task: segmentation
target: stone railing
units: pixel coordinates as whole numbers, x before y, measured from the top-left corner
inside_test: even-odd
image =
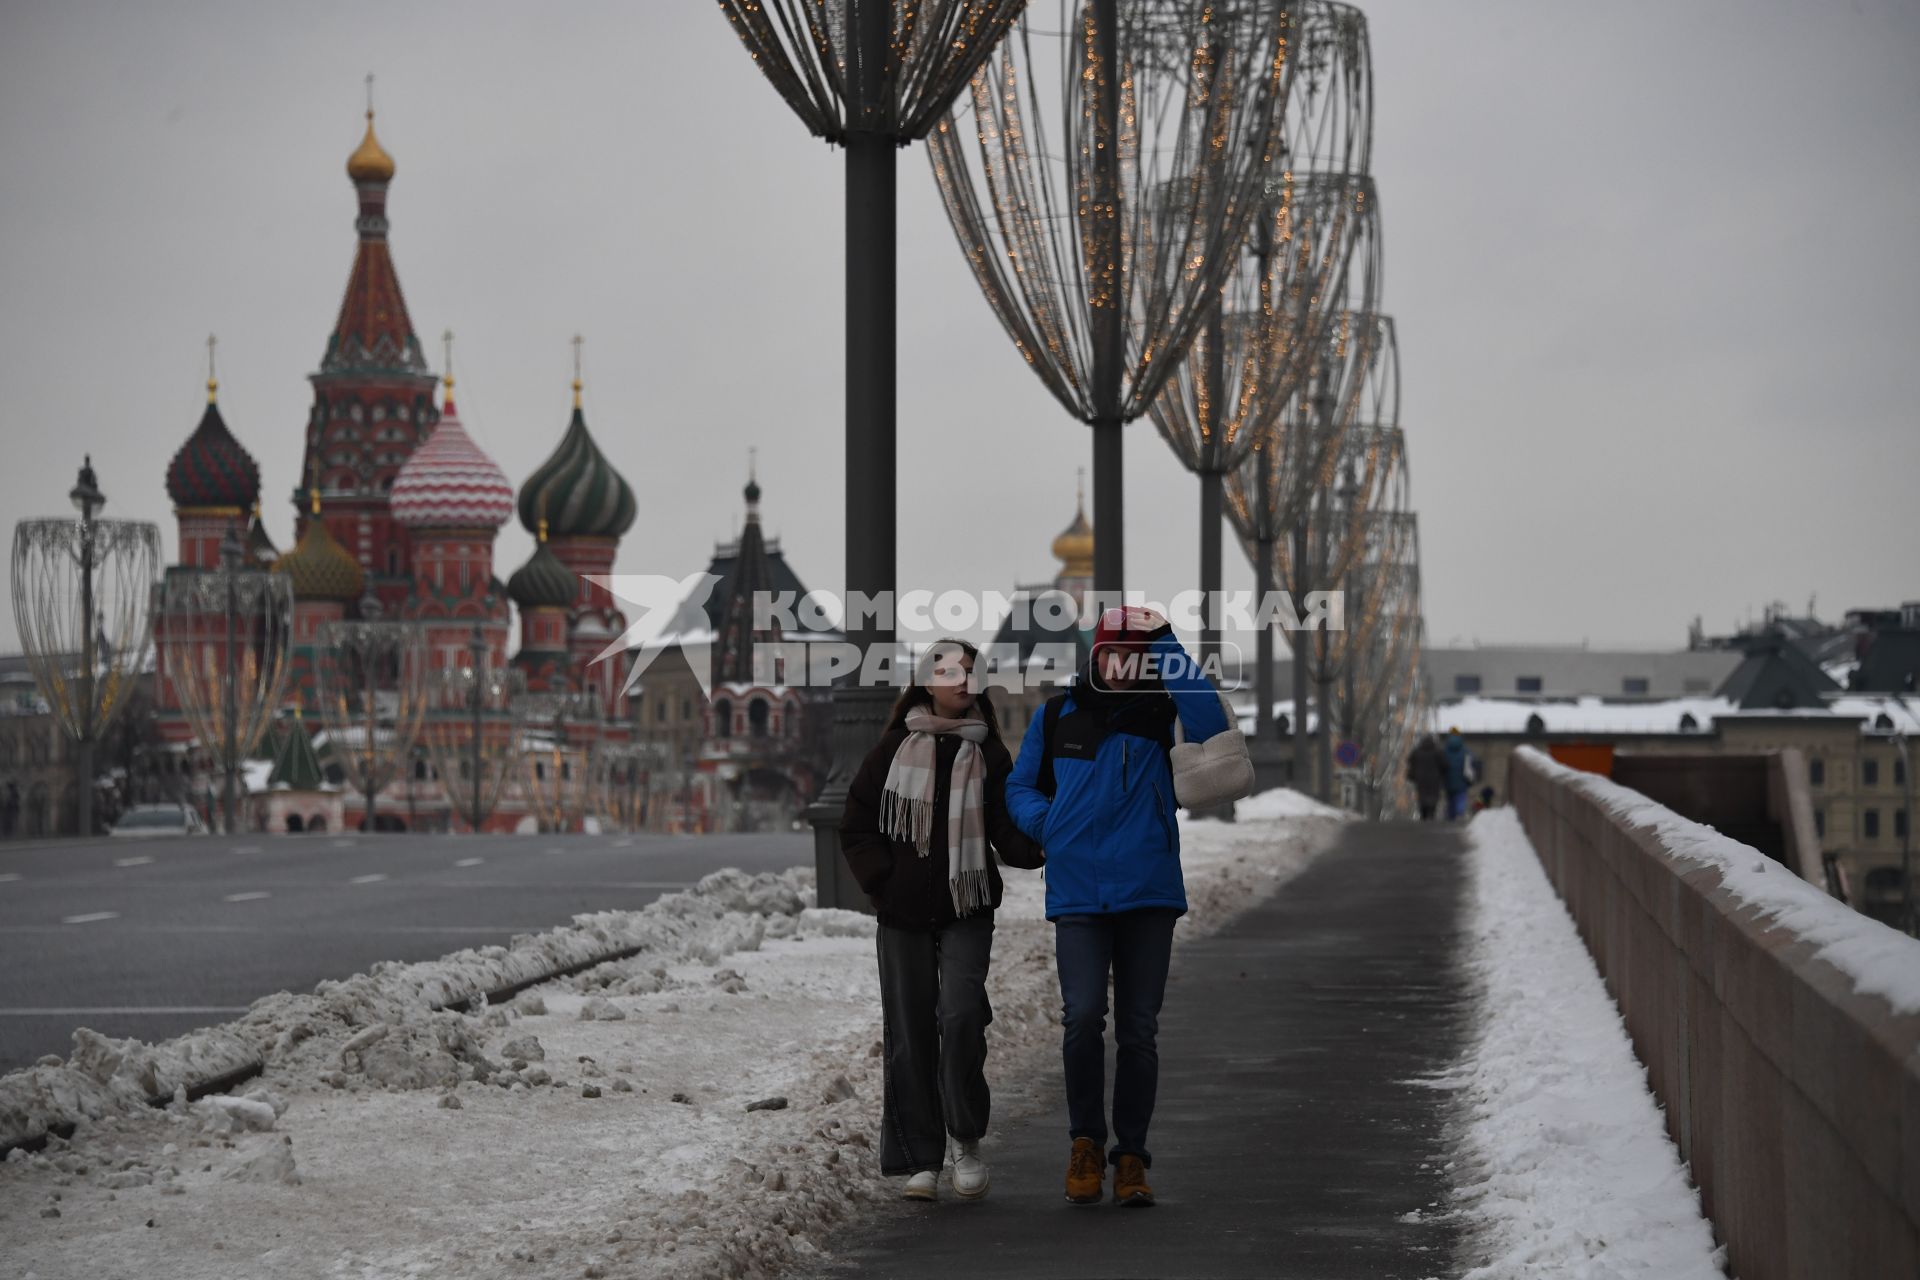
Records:
[[[1920,1276],[1920,943],[1851,910],[1781,864],[1604,779],[1563,767],[1534,749],[1516,751],[1508,791],[1533,846],[1603,975],[1720,1239],[1728,1246],[1729,1268],[1742,1279]]]

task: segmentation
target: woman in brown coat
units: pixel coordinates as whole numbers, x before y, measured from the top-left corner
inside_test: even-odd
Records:
[[[1017,829],[1006,811],[1004,788],[1012,764],[987,691],[968,681],[978,652],[963,640],[941,640],[922,657],[911,683],[896,701],[888,725],[852,781],[840,830],[842,853],[878,915],[877,947],[883,1018],[884,1084],[881,1172],[907,1178],[906,1199],[933,1200],[950,1135],[956,1144],[951,1185],[961,1198],[977,1199],[988,1191],[988,1171],[977,1150],[989,1119],[985,1029],[993,1017],[985,990],[995,911],[1004,893],[995,858],[1009,866],[1037,869],[1044,860],[1039,846]]]

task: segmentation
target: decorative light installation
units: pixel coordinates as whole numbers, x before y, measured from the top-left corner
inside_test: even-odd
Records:
[[[332,758],[344,770],[352,787],[364,797],[363,831],[375,832],[378,794],[409,762],[423,723],[428,700],[428,652],[424,630],[414,623],[380,619],[378,603],[370,595],[360,602],[363,619],[322,623],[317,636],[317,687]]]
[[[512,699],[511,708],[519,754],[523,763],[518,775],[531,811],[543,832],[567,832],[579,829],[592,796],[595,747],[601,725],[601,704],[596,692],[531,692]]]
[[[1274,544],[1276,580],[1301,603],[1311,592],[1341,590],[1348,569],[1372,548],[1383,560],[1393,557],[1370,541],[1395,534],[1399,524],[1374,517],[1410,510],[1402,431],[1399,427],[1397,347],[1390,318],[1363,315],[1348,334],[1346,357],[1328,356],[1328,368],[1344,375],[1342,393],[1335,392],[1333,378],[1315,379],[1315,392],[1305,410],[1337,446],[1327,453],[1311,502],[1292,525],[1292,536]],[[1306,777],[1306,685],[1310,680],[1320,687],[1314,706],[1321,714],[1319,789],[1324,799],[1331,774],[1331,725],[1326,721],[1331,681],[1337,677],[1345,650],[1336,649],[1332,635],[1325,627],[1294,633],[1294,689],[1296,704],[1295,777]],[[1346,626],[1366,621],[1348,600]]]
[[[608,828],[624,831],[639,830],[643,824],[647,808],[649,786],[658,766],[664,762],[664,753],[657,744],[629,743],[601,743],[593,761],[590,811]]]
[[[1027,0],[720,0],[720,5],[753,60],[813,134],[845,147],[845,590],[872,598],[896,588],[896,176],[898,147],[926,136],[1022,12]],[[892,689],[842,685],[834,690],[833,758],[827,782],[807,813],[814,828],[819,905],[858,909],[869,901],[845,869],[836,834],[849,783],[891,707]],[[890,650],[895,638],[891,622],[864,615],[848,618],[847,636],[861,651]]]
[[[237,527],[230,526],[220,545],[217,570],[170,569],[160,589],[164,626],[160,657],[162,674],[171,684],[191,731],[222,774],[222,825],[229,834],[238,829],[239,778],[243,762],[254,753],[279,707],[290,671],[294,594],[290,575],[265,571],[250,557]]]
[[[930,157],[950,219],[979,286],[1019,351],[1060,404],[1094,428],[1095,590],[1116,593],[1124,587],[1121,427],[1146,412],[1182,360],[1231,272],[1278,155],[1283,111],[1297,63],[1290,55],[1296,0],[1060,0],[1055,31],[1041,30],[1031,12],[971,83],[971,120],[950,115],[929,136]],[[1051,119],[1044,103],[1057,92],[1060,115]]]
[[[1246,460],[1263,431],[1275,425],[1335,307],[1374,304],[1376,253],[1362,253],[1357,268],[1368,273],[1350,295],[1345,275],[1357,244],[1371,246],[1375,201],[1368,171],[1371,137],[1371,73],[1365,19],[1354,7],[1315,1],[1299,8],[1292,26],[1293,57],[1297,65],[1283,119],[1284,135],[1261,189],[1246,248],[1206,311],[1192,348],[1151,407],[1153,421],[1180,461],[1200,478],[1200,587],[1210,602],[1221,586],[1223,480]],[[1200,640],[1202,659],[1218,650],[1217,622],[1204,616]],[[1271,637],[1267,637],[1262,672],[1271,668]],[[1261,702],[1271,705],[1270,687]]]
[[[1347,574],[1348,629],[1332,637],[1341,654],[1340,678],[1331,685],[1331,719],[1343,739],[1354,743],[1360,753],[1355,767],[1360,811],[1375,818],[1402,808],[1405,759],[1424,720],[1425,691],[1419,666],[1422,628],[1417,521],[1412,512],[1381,512],[1372,517],[1368,549]]]
[[[150,638],[153,585],[160,559],[160,532],[154,523],[98,519],[105,502],[88,455],[69,496],[81,517],[25,519],[15,524],[12,552],[12,600],[21,644],[37,687],[59,725],[74,741],[79,832],[86,836],[93,831],[94,746],[125,700],[143,662]]]
[[[425,741],[451,808],[473,833],[481,832],[488,817],[494,813],[520,758],[512,700],[525,692],[525,674],[516,667],[492,665],[486,639],[477,623],[469,640],[465,663],[433,672],[429,681],[424,726]]]

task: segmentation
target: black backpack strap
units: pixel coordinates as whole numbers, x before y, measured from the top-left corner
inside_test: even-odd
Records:
[[[1054,795],[1056,788],[1053,759],[1054,730],[1061,715],[1066,694],[1061,692],[1048,699],[1043,711],[1043,751],[1037,777],[1037,789],[1050,798]]]

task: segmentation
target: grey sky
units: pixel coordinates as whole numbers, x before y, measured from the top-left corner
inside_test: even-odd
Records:
[[[115,516],[158,519],[175,554],[163,469],[200,414],[206,334],[219,333],[222,412],[261,464],[269,532],[286,545],[310,388],[353,258],[355,201],[343,164],[361,135],[362,75],[375,71],[380,136],[399,166],[389,206],[393,250],[416,328],[440,368],[438,334],[454,329],[462,418],[517,483],[550,452],[565,425],[572,333],[586,335],[587,420],[641,502],[620,569],[689,574],[737,527],[749,445],[758,445],[765,520],[809,586],[841,586],[841,155],[804,134],[707,1],[504,4],[6,3],[0,6],[0,458],[0,516],[63,512],[81,451],[91,448]],[[1377,80],[1375,165],[1385,217],[1386,309],[1396,315],[1430,638],[1676,646],[1694,613],[1723,630],[1776,596],[1824,612],[1920,597],[1914,524],[1920,336],[1920,11],[1912,3],[1700,0],[1602,4],[1368,2]],[[901,165],[901,586],[999,588],[1053,574],[1047,543],[1068,522],[1089,442],[1021,363],[969,279],[917,148]],[[1164,594],[1190,586],[1196,561],[1197,489],[1147,423],[1127,441],[1128,584]],[[504,577],[532,548],[516,524],[496,552]],[[1230,546],[1228,586],[1251,586],[1251,570]],[[14,645],[10,601],[0,595],[0,648]]]

